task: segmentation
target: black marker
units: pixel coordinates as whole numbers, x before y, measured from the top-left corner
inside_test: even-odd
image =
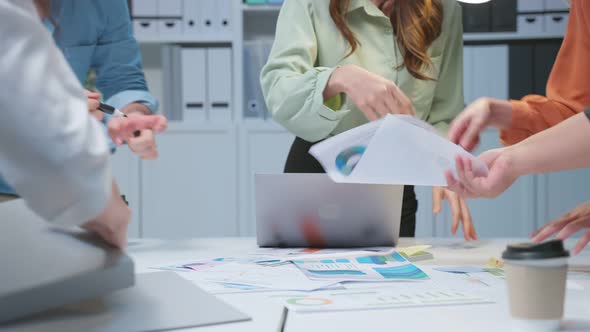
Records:
[[[111,115],[115,117],[128,117],[127,115],[116,108],[110,105],[102,103],[99,103],[99,105],[98,110],[99,110],[104,113],[107,114]],[[134,134],[135,137],[139,137],[142,133],[139,131],[135,131]]]

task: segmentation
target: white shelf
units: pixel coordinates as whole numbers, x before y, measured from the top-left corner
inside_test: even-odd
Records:
[[[189,36],[180,35],[173,37],[163,37],[159,36],[151,37],[143,37],[137,38],[139,43],[150,44],[158,44],[175,43],[182,44],[180,43],[189,44],[191,43],[200,44],[206,43],[211,44],[213,43],[218,44],[230,44],[234,42],[232,36],[224,36],[220,37],[212,36]]]
[[[245,12],[262,12],[277,13],[281,10],[281,5],[252,5],[244,4],[241,9]]]
[[[495,41],[518,40],[528,40],[551,39],[559,39],[565,37],[560,34],[549,34],[545,33],[541,34],[521,34],[514,32],[507,32],[505,33],[464,33],[464,41],[469,42],[476,41]]]

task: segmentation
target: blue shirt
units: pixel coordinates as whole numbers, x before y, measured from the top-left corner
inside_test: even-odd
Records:
[[[139,46],[133,35],[127,0],[52,0],[52,16],[57,26],[46,22],[46,26],[52,32],[56,43],[63,53],[81,83],[84,83],[90,70],[95,69],[97,74],[96,87],[103,95],[106,103],[121,109],[132,103],[138,102],[147,106],[152,112],[156,112],[158,108],[158,102],[148,91],[146,81],[143,72],[141,55]],[[9,194],[14,194],[13,190],[7,185],[0,174],[0,193]],[[114,152],[114,145],[111,141],[111,146]]]

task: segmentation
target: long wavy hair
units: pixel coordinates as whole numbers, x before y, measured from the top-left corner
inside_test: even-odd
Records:
[[[389,17],[396,37],[396,41],[403,55],[403,63],[399,65],[398,70],[405,67],[412,76],[421,80],[435,80],[423,73],[424,69],[432,65],[432,61],[428,55],[428,49],[431,45],[441,34],[443,19],[443,7],[441,0],[385,0],[379,9],[383,9],[388,1],[394,1]],[[361,44],[346,22],[345,15],[350,5],[350,0],[330,0],[330,13],[334,22],[351,47],[347,57],[353,54]]]

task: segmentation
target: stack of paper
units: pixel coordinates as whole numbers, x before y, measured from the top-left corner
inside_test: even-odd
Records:
[[[437,133],[435,128],[424,122],[414,117],[403,115],[389,115],[385,118],[350,130],[315,145],[310,149],[310,153],[320,162],[333,181],[343,183],[355,183],[434,186],[446,186],[445,171],[450,170],[455,172],[455,156],[460,155],[470,158],[473,162],[475,175],[485,176],[489,170],[485,164],[459,146],[454,144]]]

